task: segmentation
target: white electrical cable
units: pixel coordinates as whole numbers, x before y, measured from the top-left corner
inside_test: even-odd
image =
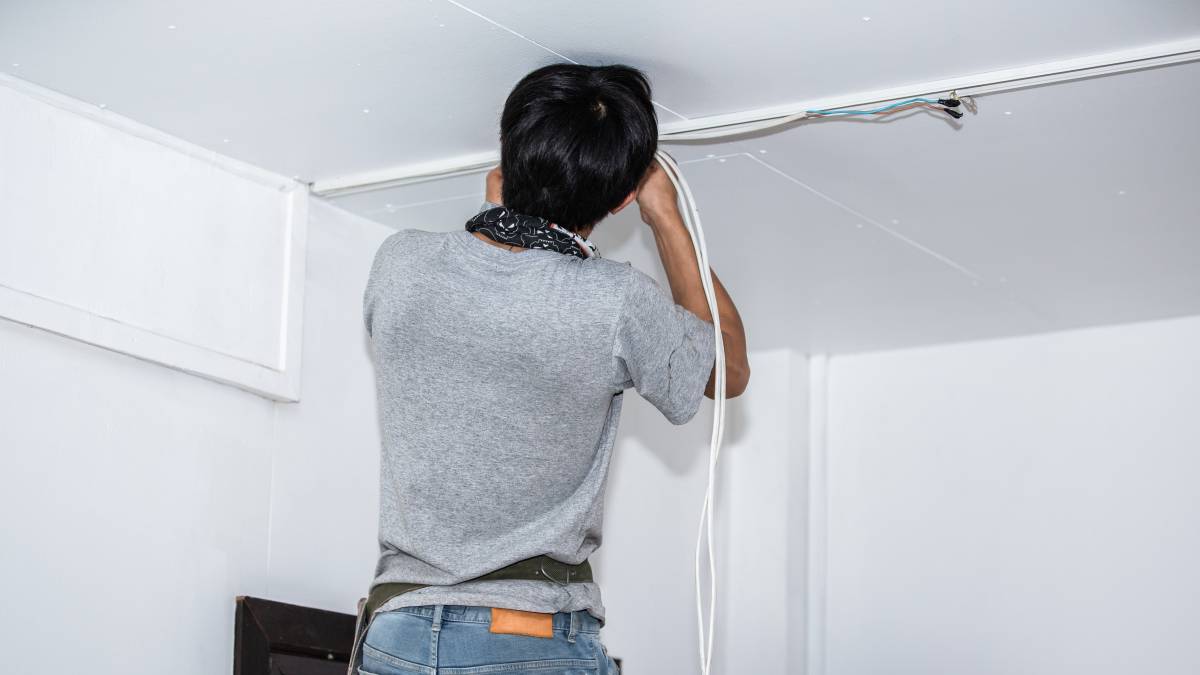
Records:
[[[657,150],[656,159],[675,188],[681,205],[681,214],[693,244],[703,288],[713,320],[715,347],[714,382],[714,412],[706,493],[702,506],[696,544],[695,565],[697,620],[701,669],[702,675],[708,675],[710,670],[715,626],[716,574],[713,541],[713,515],[715,475],[724,428],[726,391],[725,353],[719,313],[699,212],[692,193],[675,160],[663,150]],[[704,627],[703,604],[700,578],[701,544],[707,534],[710,585],[709,592],[709,618],[707,634]]]

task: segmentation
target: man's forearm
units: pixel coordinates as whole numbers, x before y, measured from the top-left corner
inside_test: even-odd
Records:
[[[660,259],[666,273],[674,301],[688,309],[699,317],[711,322],[712,316],[704,294],[698,268],[698,263],[691,239],[681,218],[677,213],[654,216],[651,226]]]
[[[674,301],[706,321],[712,321],[712,315],[705,296],[692,241],[677,209],[652,216],[650,224],[662,264],[666,273]],[[726,361],[726,388],[728,396],[736,396],[744,391],[749,375],[744,328],[734,303],[714,272],[710,268],[721,324]],[[705,393],[710,398],[714,397],[715,378],[711,378]]]

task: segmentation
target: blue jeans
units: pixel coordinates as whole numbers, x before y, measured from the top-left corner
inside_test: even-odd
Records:
[[[427,605],[401,608],[376,615],[369,628],[362,649],[361,675],[480,675],[494,673],[509,675],[619,675],[619,671],[600,639],[600,621],[584,610],[553,614],[553,637],[549,638],[490,632],[491,608],[461,605]]]

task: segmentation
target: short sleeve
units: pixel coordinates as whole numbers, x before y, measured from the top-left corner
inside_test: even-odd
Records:
[[[379,291],[384,284],[389,271],[388,262],[405,231],[401,230],[394,233],[385,238],[376,251],[363,294],[363,319],[368,335],[372,335],[372,322],[380,295]]]
[[[713,323],[702,319],[674,301],[655,280],[639,270],[631,268],[631,276],[623,300],[614,342],[614,358],[619,386],[623,389],[632,386],[673,424],[679,425],[688,422],[697,412],[715,362],[715,340]]]

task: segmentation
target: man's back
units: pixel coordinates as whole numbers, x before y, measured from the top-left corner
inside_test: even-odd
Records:
[[[599,258],[583,259],[537,249],[516,253],[483,242],[468,232],[434,233],[408,229],[389,237],[379,249],[364,296],[365,318],[375,357],[384,444],[381,477],[380,559],[375,582],[415,582],[435,585],[402,595],[384,608],[441,603],[508,607],[538,612],[586,610],[604,619],[599,589],[594,583],[573,583],[563,587],[544,581],[461,582],[523,559],[545,554],[569,564],[583,561],[600,545],[604,489],[625,387],[633,386],[677,425],[694,416],[714,362],[712,325],[677,305],[650,277],[626,264]]]

